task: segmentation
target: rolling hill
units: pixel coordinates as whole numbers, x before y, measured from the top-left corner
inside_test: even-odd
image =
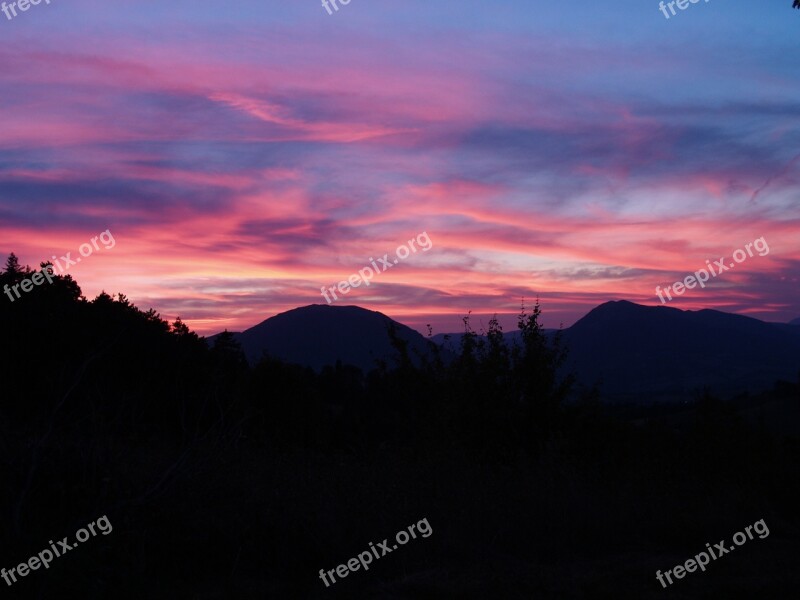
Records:
[[[748,317],[713,310],[685,311],[669,307],[648,307],[625,301],[607,302],[594,309],[565,331],[564,338],[570,349],[569,367],[573,369],[584,384],[599,382],[604,396],[622,399],[659,399],[684,398],[706,387],[720,394],[728,394],[765,389],[772,386],[778,379],[796,381],[800,370],[800,332],[781,324],[772,324]]]
[[[343,364],[357,366],[366,372],[376,367],[378,360],[390,361],[396,353],[391,344],[388,332],[389,326],[393,324],[399,338],[407,342],[409,353],[412,357],[430,352],[429,344],[420,333],[391,319],[382,313],[353,306],[310,305],[278,314],[243,332],[234,334],[251,365],[256,362],[265,354],[286,362],[308,366],[318,371],[327,365],[335,365],[338,360]]]

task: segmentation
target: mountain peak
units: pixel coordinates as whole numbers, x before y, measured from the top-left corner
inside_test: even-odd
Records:
[[[386,319],[391,319],[382,313],[363,308],[355,305],[339,305],[317,304],[312,304],[304,306],[293,308],[275,315],[266,319],[254,327],[256,327],[273,319],[295,317],[301,316],[326,317],[345,315],[355,315],[359,314],[366,315],[377,315]]]
[[[395,353],[388,334],[389,327],[393,326],[398,337],[408,343],[408,350],[411,357],[428,352],[428,344],[421,334],[379,312],[352,305],[337,305],[313,304],[283,312],[269,318],[236,336],[250,362],[255,364],[265,353],[286,362],[304,365],[319,370],[328,365],[334,365],[340,361],[345,365],[355,365],[366,372],[377,366],[377,361],[390,359]]]
[[[686,397],[687,393],[707,387],[714,390],[765,389],[779,379],[790,380],[796,376],[797,366],[796,357],[800,351],[800,336],[794,327],[767,323],[750,317],[708,309],[698,310],[685,310],[664,306],[645,306],[625,301],[615,301],[601,304],[565,331],[564,341],[570,348],[570,360],[572,368],[588,386],[603,380],[603,389],[609,396],[648,397]]]
[[[670,307],[640,305],[626,300],[607,301],[594,308],[572,326],[579,329],[586,327],[602,325],[630,326],[631,323],[637,320],[649,318],[656,314],[665,314],[667,311],[677,313],[683,312],[678,309]]]

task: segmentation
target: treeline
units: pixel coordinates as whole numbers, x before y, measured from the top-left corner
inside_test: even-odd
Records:
[[[417,360],[391,329],[395,358],[367,373],[341,364],[316,372],[267,357],[250,367],[230,333],[220,334],[210,345],[178,320],[169,324],[153,310],[142,311],[121,294],[85,298],[71,276],[56,276],[12,302],[0,295],[0,478],[0,565],[13,566],[54,540],[107,513],[115,532],[23,582],[24,596],[125,597],[305,597],[425,597],[512,597],[522,589],[546,597],[626,597],[620,590],[649,590],[650,584],[618,571],[611,578],[603,560],[619,553],[636,573],[670,567],[655,559],[670,551],[679,555],[763,517],[771,527],[771,542],[797,527],[793,509],[800,496],[796,470],[800,449],[797,436],[776,435],[765,416],[709,396],[692,400],[676,413],[643,408],[631,413],[571,394],[572,377],[560,375],[566,350],[543,335],[538,304],[519,315],[520,342],[508,346],[495,319],[480,337],[468,326],[453,361],[433,354]],[[436,531],[426,543],[387,559],[377,574],[370,572],[327,591],[315,575],[370,542],[425,516]],[[0,289],[33,275],[12,254],[0,274]],[[781,590],[786,580],[740,582],[728,590]],[[769,401],[796,407],[797,385],[784,384]],[[778,565],[785,557],[765,542],[765,555]]]
[[[178,319],[170,325],[153,310],[141,311],[120,294],[113,296],[103,293],[91,301],[83,297],[77,284],[68,274],[34,289],[14,302],[0,302],[0,319],[8,341],[0,372],[7,393],[3,411],[17,426],[36,427],[56,413],[59,426],[90,413],[99,428],[118,435],[155,431],[185,440],[211,432],[219,436],[248,436],[276,446],[323,447],[329,443],[343,448],[406,438],[459,442],[471,450],[490,449],[502,443],[507,451],[540,444],[559,423],[560,407],[570,388],[570,379],[555,376],[564,358],[563,348],[549,344],[542,332],[538,303],[529,315],[523,310],[519,317],[520,343],[507,348],[498,321],[491,321],[485,338],[470,330],[467,318],[458,358],[445,364],[434,349],[434,359],[412,360],[403,340],[389,331],[397,355],[368,374],[344,364],[318,372],[266,358],[250,369],[231,333],[220,334],[210,346]],[[0,274],[0,288],[31,277],[32,270],[20,268],[13,254]]]

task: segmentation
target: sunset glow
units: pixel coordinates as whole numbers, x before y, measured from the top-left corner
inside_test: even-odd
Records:
[[[55,1],[0,24],[0,251],[33,266],[77,247],[109,228],[117,243],[70,269],[86,296],[123,292],[141,309],[154,308],[170,321],[178,316],[202,334],[245,329],[283,310],[323,302],[319,287],[333,285],[424,231],[434,243],[430,251],[416,253],[339,302],[380,311],[423,331],[429,322],[436,332],[457,331],[461,316],[470,311],[480,320],[497,311],[509,328],[523,298],[541,297],[547,326],[567,325],[607,299],[659,305],[655,291],[763,236],[770,249],[669,303],[683,309],[715,308],[781,322],[800,317],[800,122],[798,118],[797,14],[742,0],[714,1],[666,21],[653,2],[572,2],[573,20],[551,2],[472,3],[407,1],[402,4],[357,0],[331,16],[316,1],[219,3]],[[753,25],[752,11],[764,11]]]

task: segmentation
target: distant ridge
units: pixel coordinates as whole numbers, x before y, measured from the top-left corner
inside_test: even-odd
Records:
[[[429,352],[429,345],[420,333],[391,319],[382,313],[354,306],[309,305],[278,314],[249,329],[233,335],[241,345],[249,362],[254,365],[266,353],[270,356],[291,363],[308,366],[318,371],[327,365],[335,365],[339,360],[342,364],[357,366],[366,372],[376,368],[378,360],[389,360],[396,352],[392,347],[388,333],[388,327],[393,324],[400,339],[408,342],[409,353],[412,357]]]
[[[607,397],[653,399],[684,398],[706,387],[721,394],[760,390],[771,387],[779,379],[796,381],[800,370],[800,332],[781,324],[771,324],[752,318],[713,310],[685,311],[669,307],[648,307],[625,301],[614,301],[598,306],[564,332],[564,338],[570,349],[569,365],[585,384],[601,382],[601,390]]]
[[[722,396],[771,388],[777,380],[797,381],[800,365],[800,318],[788,323],[768,323],[753,318],[711,310],[687,311],[665,306],[645,306],[626,301],[611,301],[596,307],[571,327],[563,330],[563,340],[570,352],[565,370],[576,374],[579,384],[589,387],[597,384],[603,398],[611,400],[646,402],[692,398],[706,388]],[[418,332],[391,319],[382,313],[353,306],[310,305],[278,314],[243,332],[234,334],[252,365],[266,353],[285,362],[305,365],[317,370],[338,363],[356,366],[367,372],[383,361],[394,367],[392,357],[396,354],[386,330],[393,323],[399,337],[408,343],[409,354],[413,357],[430,353],[430,342]],[[444,344],[444,333],[430,339],[444,348],[443,357],[446,361],[458,349],[462,333],[456,333]],[[504,334],[510,344],[520,335],[516,330]],[[545,330],[549,337],[555,330]]]

